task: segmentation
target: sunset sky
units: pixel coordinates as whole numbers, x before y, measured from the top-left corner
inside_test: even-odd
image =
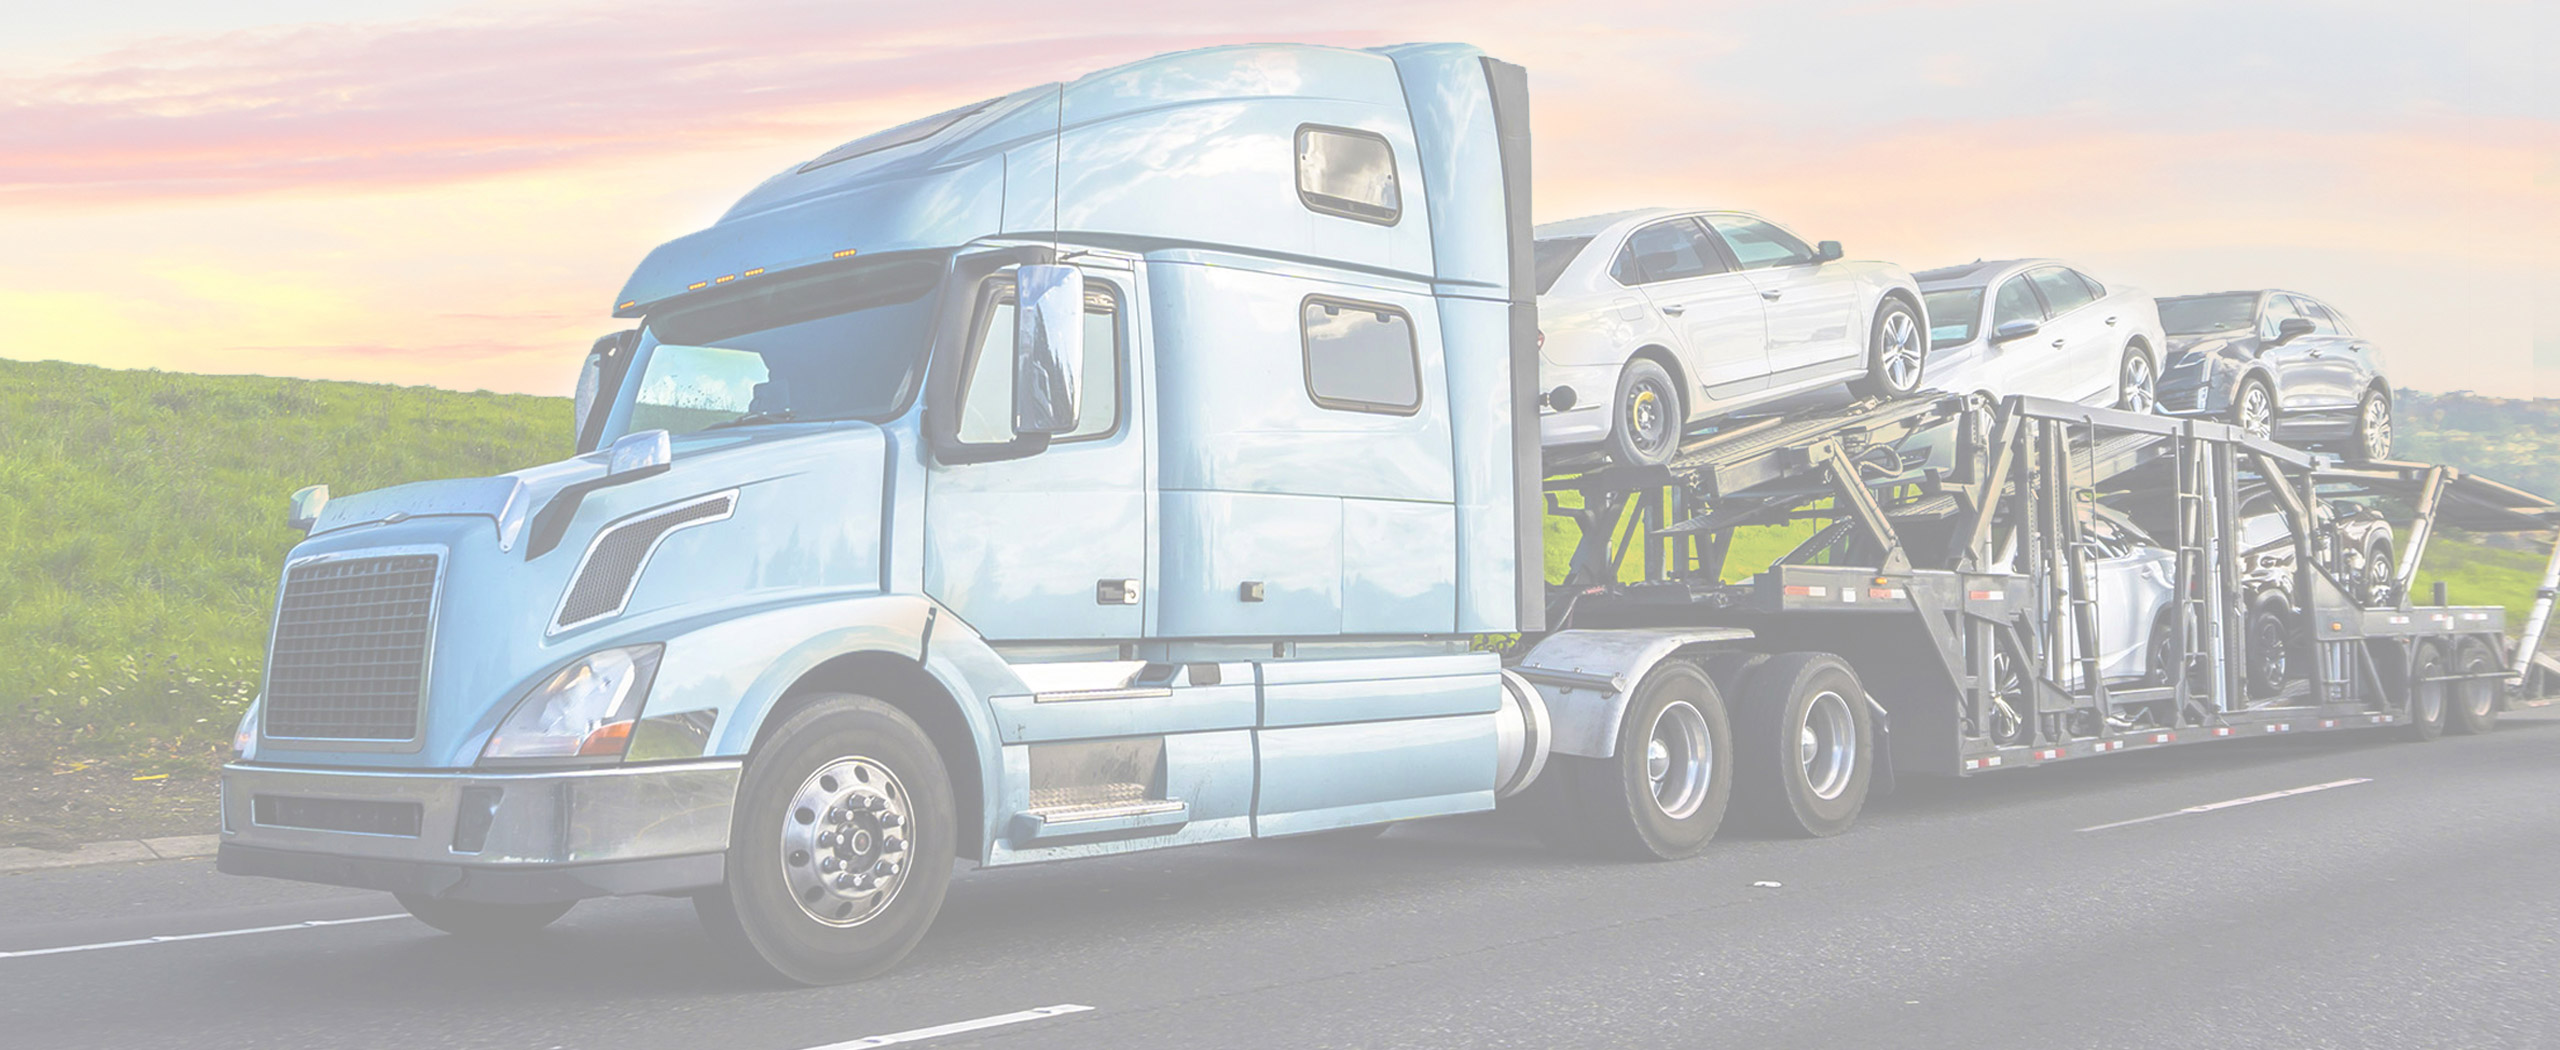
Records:
[[[1908,2],[1162,2],[987,6],[938,3],[451,3],[434,0],[143,0],[99,5],[0,1],[0,357],[561,393],[629,270],[652,244],[701,227],[762,177],[859,134],[952,105],[1170,50],[1259,39],[1366,45],[1464,39],[1531,70],[1539,208],[1542,221],[1647,204],[1745,207],[1912,269],[1985,257],[2052,255],[2158,294],[2279,285],[2329,298],[2382,344],[2400,385],[2560,397],[2559,115],[2546,70],[2554,17],[2534,2],[2125,3]]]

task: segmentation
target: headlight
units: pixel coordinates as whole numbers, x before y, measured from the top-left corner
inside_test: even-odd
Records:
[[[623,755],[664,648],[654,644],[604,650],[585,656],[544,681],[516,705],[485,746],[482,759],[578,757],[618,757]]]
[[[263,699],[262,694],[251,701],[242,719],[235,730],[233,745],[236,758],[245,759],[253,757],[258,715]]]

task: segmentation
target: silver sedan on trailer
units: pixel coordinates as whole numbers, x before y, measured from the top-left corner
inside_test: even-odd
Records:
[[[1931,327],[1930,377],[1933,387],[1958,392],[1985,390],[1997,395],[2022,394],[2149,412],[2155,409],[2166,339],[2156,305],[2146,291],[2120,283],[2102,282],[2079,269],[2052,258],[1978,262],[1917,273]]]

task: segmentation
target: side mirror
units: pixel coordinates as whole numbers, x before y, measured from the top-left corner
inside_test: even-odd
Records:
[[[1065,265],[1027,264],[1017,268],[1015,279],[1016,322],[1012,400],[1013,430],[1018,435],[1062,435],[1073,431],[1078,424],[1081,368],[1084,360],[1084,282],[1080,268]]]
[[[290,528],[307,533],[313,528],[329,499],[329,490],[326,484],[303,487],[290,496],[286,525]]]
[[[669,470],[673,462],[670,433],[662,428],[628,434],[615,440],[607,451],[607,477],[616,481],[633,480]]]
[[[599,404],[609,406],[612,400],[611,387],[618,386],[631,351],[638,343],[639,330],[633,329],[607,335],[596,340],[581,366],[575,388],[573,433],[576,450],[581,453],[591,451],[599,437],[602,421],[597,412]]]
[[[2305,318],[2296,317],[2284,319],[2280,322],[2275,343],[2280,345],[2302,336],[2310,334],[2316,330],[2315,322]]]
[[[1991,342],[1996,344],[2036,335],[2040,330],[2040,322],[2034,320],[2018,319],[2001,323],[1992,333]]]
[[[1841,243],[1835,240],[1825,240],[1818,243],[1815,250],[1814,263],[1825,263],[1843,258],[1844,253]]]

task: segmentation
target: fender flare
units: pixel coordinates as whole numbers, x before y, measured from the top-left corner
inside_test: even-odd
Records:
[[[1740,628],[1698,628],[1685,630],[1618,629],[1582,629],[1561,631],[1541,639],[1512,670],[1535,687],[1548,710],[1553,732],[1552,753],[1591,758],[1614,757],[1619,726],[1634,688],[1657,663],[1681,650],[1702,644],[1750,641],[1755,634]]]

